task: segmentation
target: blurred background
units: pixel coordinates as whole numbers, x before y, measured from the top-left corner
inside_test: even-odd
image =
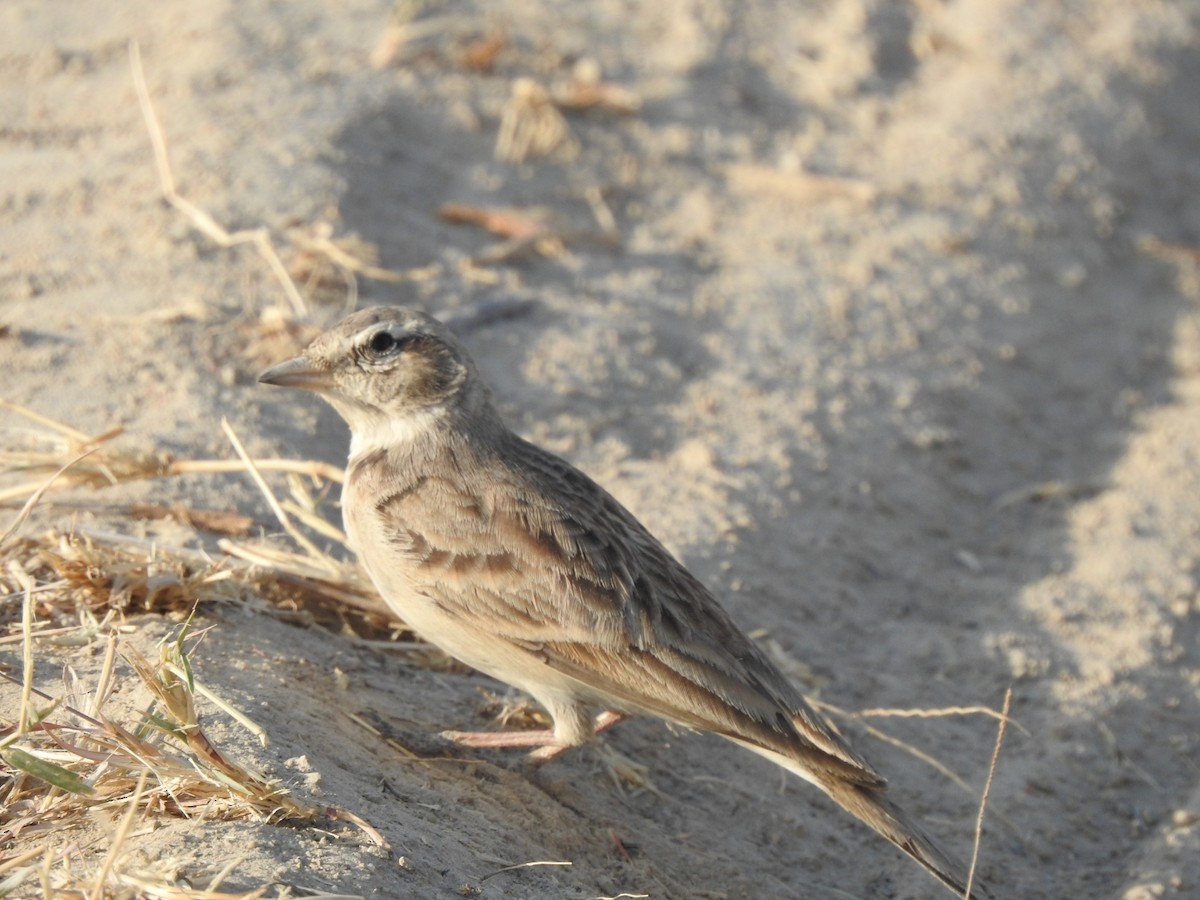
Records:
[[[285,828],[218,798],[190,807],[163,772],[104,783],[103,802],[59,808],[22,756],[4,763],[0,874],[24,891],[94,889],[102,896],[210,896],[201,892],[429,897],[929,897],[927,876],[807,788],[723,742],[639,721],[535,774],[505,753],[458,761],[427,744],[440,731],[531,712],[488,680],[448,665],[395,626],[329,614],[329,603],[371,603],[339,539],[336,479],[348,438],[338,417],[315,400],[262,389],[253,380],[354,307],[398,302],[447,317],[466,339],[512,427],[584,468],[634,510],[755,635],[891,780],[897,800],[966,859],[997,733],[994,711],[1011,685],[1014,703],[981,834],[979,870],[999,896],[1144,898],[1194,895],[1200,882],[1200,650],[1197,625],[1200,321],[1200,7],[1187,1],[1037,3],[1032,0],[805,0],[801,2],[251,2],[82,4],[9,0],[0,10],[0,528],[61,465],[94,446],[0,543],[0,668],[17,680],[0,688],[1,740],[101,785],[101,773],[32,727],[23,682],[80,706],[107,698],[131,732],[148,696],[124,650],[106,662],[110,634],[151,660],[198,600],[188,658],[199,678],[268,733],[268,747],[201,695],[199,718],[224,755],[285,786],[308,808],[338,807],[366,820],[393,852],[346,824]],[[308,548],[301,563],[261,555],[296,545],[236,456],[231,433],[251,457],[303,461],[262,470]],[[856,716],[877,709],[944,711],[935,717]],[[125,810],[137,812],[123,838],[112,837]]]

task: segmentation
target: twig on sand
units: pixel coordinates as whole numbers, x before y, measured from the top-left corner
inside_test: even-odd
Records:
[[[908,709],[872,708],[859,711],[855,715],[862,718],[879,717],[922,718],[935,718],[939,717],[973,715],[977,714],[992,717],[1004,723],[1010,723],[1028,737],[1031,733],[1018,722],[1009,718],[1007,712],[1007,706],[1002,712],[985,706],[954,706],[932,709]]]
[[[912,709],[871,709],[855,713],[809,696],[809,701],[817,708],[839,718],[857,720],[864,731],[879,740],[903,750],[931,767],[966,793],[974,795],[975,791],[966,780],[935,757],[910,743],[862,721],[866,716],[879,717],[884,716],[926,718],[978,714],[987,715],[998,719],[1005,729],[1010,722],[1024,734],[1030,733],[1008,716],[1008,705],[1000,712],[987,707],[952,707],[928,710]],[[1021,831],[1017,825],[1002,815],[993,814],[1018,837]]]
[[[151,100],[141,60],[140,48],[137,41],[131,41],[129,45],[131,72],[153,148],[163,197],[172,206],[190,219],[194,227],[222,247],[227,248],[243,244],[252,244],[264,259],[279,282],[295,314],[303,317],[308,311],[307,304],[275,249],[269,230],[264,226],[232,232],[228,231],[209,214],[178,193],[170,163],[166,139]]]
[[[1006,691],[1001,711],[996,739],[987,777],[981,796],[974,836],[973,850],[963,897],[970,900],[981,843],[983,824],[985,812],[1008,722],[1012,698],[1012,690],[1010,686]]]
[[[481,883],[501,874],[521,869],[539,867],[570,867],[574,863],[570,861],[550,860],[538,860],[503,867],[479,879]]]

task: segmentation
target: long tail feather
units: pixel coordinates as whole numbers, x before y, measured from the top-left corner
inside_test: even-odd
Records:
[[[962,899],[966,895],[967,868],[943,851],[897,806],[888,799],[882,779],[851,779],[836,765],[820,767],[736,738],[731,738],[735,742],[772,761],[818,787],[840,806],[906,853]],[[970,900],[994,900],[990,891],[976,879],[972,885]]]
[[[943,851],[901,810],[886,797],[882,789],[862,786],[839,780],[832,780],[819,785],[831,799],[906,853],[960,897],[966,896],[967,869]],[[972,885],[971,900],[991,900],[992,895],[977,879]]]

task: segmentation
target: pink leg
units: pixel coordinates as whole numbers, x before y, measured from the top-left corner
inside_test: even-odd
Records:
[[[483,748],[543,747],[554,744],[554,732],[549,729],[499,732],[467,732],[450,730],[441,732],[442,737],[466,747]]]
[[[547,744],[531,752],[527,758],[536,765],[541,765],[556,758],[571,748],[565,745],[555,744]],[[593,737],[612,727],[629,717],[628,715],[610,710],[605,710],[596,717],[593,728]]]
[[[531,747],[538,748],[529,753],[529,760],[539,765],[556,758],[569,749],[569,745],[557,743],[553,731],[549,729],[501,732],[476,732],[444,731],[440,736],[463,746],[477,748],[504,748]],[[610,728],[627,718],[626,714],[606,710],[596,717],[593,728],[593,736]]]

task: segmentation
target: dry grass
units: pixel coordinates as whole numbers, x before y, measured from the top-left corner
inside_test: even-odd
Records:
[[[308,805],[295,799],[279,781],[261,776],[221,751],[207,736],[197,711],[197,697],[202,695],[261,736],[261,730],[198,683],[191,661],[197,637],[190,636],[190,621],[159,645],[157,659],[148,659],[114,631],[108,630],[103,665],[94,683],[87,684],[68,665],[61,691],[56,698],[34,686],[34,579],[26,577],[22,639],[24,645],[23,702],[17,721],[0,724],[0,876],[0,894],[39,885],[46,896],[218,897],[212,886],[199,891],[179,886],[170,878],[126,866],[120,848],[135,816],[143,822],[172,817],[305,824],[334,819],[353,822],[376,843],[384,844],[375,830],[350,813]],[[102,859],[80,847],[78,835],[115,812],[123,815]],[[124,723],[107,709],[114,693],[129,694],[135,683],[152,698],[141,715]],[[98,629],[81,624],[78,639],[100,639]]]
[[[52,491],[82,486],[99,488],[136,480],[162,478],[191,474],[212,474],[244,472],[245,464],[236,460],[202,460],[176,459],[164,451],[133,447],[114,443],[123,433],[123,428],[115,427],[92,437],[0,397],[0,408],[15,413],[48,430],[33,434],[27,448],[0,450],[0,475],[24,478],[20,481],[0,488],[0,504],[31,499],[46,484],[46,478],[71,463],[51,487]],[[306,476],[315,481],[342,482],[342,473],[339,468],[322,462],[284,459],[255,460],[257,469]],[[88,457],[75,459],[89,452]]]
[[[510,97],[503,110],[494,153],[497,159],[516,164],[535,158],[553,156],[562,161],[569,161],[579,154],[580,146],[563,115],[554,104],[549,93],[532,78],[524,77],[513,80]]]
[[[251,459],[227,422],[221,424],[240,459],[180,460],[158,450],[114,444],[119,428],[94,438],[2,399],[0,404],[46,429],[29,437],[30,448],[0,451],[0,481],[18,482],[0,487],[0,505],[24,501],[25,507],[0,538],[0,564],[17,564],[38,582],[39,613],[49,621],[82,607],[97,615],[103,612],[188,614],[201,603],[264,601],[274,614],[299,624],[318,625],[373,640],[394,639],[409,633],[389,613],[369,582],[353,564],[340,561],[315,545],[322,538],[345,547],[345,536],[320,514],[331,484],[342,481],[342,470],[321,462],[283,459]],[[299,549],[290,551],[270,542],[245,539],[256,520],[238,511],[217,511],[135,504],[126,509],[131,519],[169,517],[198,529],[225,535],[212,548],[178,547],[129,535],[74,526],[69,532],[46,531],[34,537],[18,535],[30,508],[48,492],[81,487],[100,489],[142,479],[248,472],[263,492],[275,516]],[[285,473],[289,495],[279,501],[267,486],[262,472]],[[11,594],[22,587],[0,570],[0,586]],[[0,627],[10,620],[0,608]]]
[[[292,797],[281,783],[251,771],[218,748],[207,735],[196,708],[201,696],[265,741],[263,730],[199,683],[192,662],[198,636],[189,632],[196,608],[217,603],[258,603],[268,613],[302,625],[327,627],[375,641],[407,636],[357,570],[319,550],[295,523],[306,523],[318,537],[342,541],[340,533],[317,515],[317,498],[339,472],[320,465],[286,460],[250,461],[231,430],[227,431],[243,460],[177,461],[159,452],[116,447],[117,428],[95,439],[7,402],[4,407],[45,428],[29,440],[33,447],[0,454],[0,478],[19,482],[0,491],[9,504],[25,503],[0,540],[0,644],[21,644],[21,678],[0,670],[0,676],[21,687],[16,717],[0,725],[0,894],[96,897],[228,897],[217,889],[222,876],[215,874],[204,889],[183,884],[156,865],[153,872],[140,869],[120,849],[131,823],[176,817],[309,824],[337,819],[353,823],[378,844],[383,838],[350,812],[308,805]],[[133,480],[236,470],[250,471],[264,488],[259,468],[290,473],[290,498],[270,504],[301,549],[292,552],[267,543],[221,538],[212,550],[168,546],[128,535],[78,528],[23,534],[31,509],[47,492],[65,487],[101,489]],[[52,639],[59,647],[105,645],[104,661],[95,683],[87,684],[68,666],[61,689],[52,694],[34,683],[39,648]],[[129,614],[164,614],[183,623],[150,660],[123,635]],[[74,836],[110,815],[120,819],[107,846],[80,847]],[[151,697],[143,713],[126,722],[108,708],[109,699],[139,691]],[[233,531],[244,534],[242,513],[221,513],[215,518],[176,508],[176,519],[201,525],[238,525]],[[265,896],[266,887],[245,896]]]

